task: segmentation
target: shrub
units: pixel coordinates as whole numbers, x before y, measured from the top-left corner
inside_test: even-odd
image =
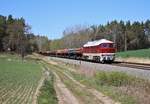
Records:
[[[121,72],[113,72],[115,71],[111,72],[105,72],[103,71],[101,72],[96,73],[96,82],[99,84],[104,85],[119,86],[126,85],[130,83],[131,83],[132,79],[133,78],[125,73]]]

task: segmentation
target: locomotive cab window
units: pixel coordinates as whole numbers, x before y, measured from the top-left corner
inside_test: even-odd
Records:
[[[99,46],[102,48],[114,48],[114,44],[110,43],[103,43]]]
[[[115,44],[114,43],[110,43],[109,46],[109,48],[114,48],[115,46]]]

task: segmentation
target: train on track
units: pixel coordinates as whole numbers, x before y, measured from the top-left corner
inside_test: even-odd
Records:
[[[115,59],[115,54],[116,50],[114,42],[104,39],[101,39],[99,40],[88,42],[87,43],[83,45],[84,46],[80,48],[64,49],[52,51],[42,52],[38,52],[43,55],[55,57],[69,58],[73,59],[86,60],[91,60],[97,62],[105,63],[106,62],[112,63]]]

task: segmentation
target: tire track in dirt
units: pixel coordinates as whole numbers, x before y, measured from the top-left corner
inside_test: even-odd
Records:
[[[56,78],[55,85],[57,96],[59,100],[59,104],[79,104],[79,102],[74,96],[67,88],[61,81],[58,75],[53,71],[53,75],[54,74]]]
[[[104,104],[89,92],[85,90],[85,88],[79,86],[67,77],[62,73],[57,70],[56,67],[53,66],[53,67],[49,69],[48,67],[48,69],[56,73],[57,73],[57,77],[59,75],[60,78],[59,79],[61,78],[61,83],[64,83],[63,79],[64,80],[70,81],[68,82],[72,85],[74,86],[70,87],[71,86],[67,84],[65,87],[67,86],[68,88],[66,89],[69,89],[74,95],[74,97],[75,95],[79,103],[80,104]],[[63,96],[63,97],[59,95],[65,95],[59,92],[62,92],[58,89],[56,89],[58,99],[60,99],[60,103],[59,104],[69,104],[67,103],[63,100],[66,99],[66,96]],[[68,103],[70,104],[74,104],[74,101],[70,99],[66,100],[68,101],[68,100],[72,102]],[[67,78],[65,80],[64,76],[65,77]],[[78,94],[80,93],[80,95],[76,95]],[[63,75],[64,77],[62,77]]]
[[[91,95],[92,97],[92,95],[101,102],[103,103],[97,103],[100,104],[121,104],[118,102],[116,102],[107,96],[106,96],[100,92],[93,88],[89,88],[86,86],[82,84],[73,78],[73,77],[66,73],[61,70],[62,75],[63,74],[74,83],[79,86],[80,86],[81,89],[83,89],[83,91],[86,91],[90,93]],[[55,85],[57,96],[59,100],[59,104],[79,104],[79,102],[72,94],[70,95],[72,98],[72,95],[74,100],[71,100],[68,95],[68,93],[66,96],[66,91],[68,90],[69,92],[70,93],[71,93],[66,87],[60,79],[58,75],[53,71],[53,72],[56,77],[56,83]],[[53,62],[49,60],[43,60],[49,64],[53,65],[59,65],[55,63],[57,62],[54,63],[56,64],[53,64]]]
[[[106,96],[100,92],[93,88],[89,88],[86,86],[82,84],[76,80],[68,74],[62,71],[62,73],[68,77],[68,78],[81,87],[88,91],[92,94],[98,99],[105,104],[121,104],[118,102],[116,102],[112,100],[112,99],[107,96]]]

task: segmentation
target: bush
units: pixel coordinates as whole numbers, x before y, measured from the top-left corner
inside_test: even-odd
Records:
[[[104,85],[119,86],[126,85],[130,83],[131,83],[132,79],[131,76],[127,75],[126,73],[120,72],[107,72],[101,71],[103,72],[98,72],[96,75],[96,82],[99,84]]]

